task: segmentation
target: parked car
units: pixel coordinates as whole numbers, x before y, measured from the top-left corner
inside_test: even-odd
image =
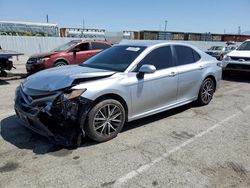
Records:
[[[224,73],[237,72],[241,72],[250,73],[250,40],[247,40],[241,44],[237,49],[232,51],[226,55],[224,57],[222,64]]]
[[[102,41],[94,41],[78,40],[74,40],[56,48],[50,52],[46,53],[37,54],[30,57],[27,62],[26,65],[26,69],[29,74],[31,74],[39,71],[42,70],[50,68],[55,67],[73,64],[78,64],[86,60],[92,56],[107,48],[111,47],[112,44],[108,42]]]
[[[86,134],[90,138],[98,142],[102,142],[107,141],[115,137],[122,129],[125,122],[128,122],[170,109],[195,101],[201,105],[207,105],[212,99],[213,95],[220,83],[222,70],[220,62],[195,47],[189,45],[171,42],[164,43],[138,42],[139,43],[118,44],[100,53],[77,66],[63,67],[54,68],[40,72],[29,77],[16,89],[15,106],[15,110],[17,115],[27,127],[41,134],[58,143],[65,145],[79,145],[82,137]]]
[[[221,61],[226,54],[235,49],[236,49],[236,46],[229,46],[229,45],[225,47],[223,46],[213,46],[209,48],[206,52],[208,54],[216,58],[216,59]]]

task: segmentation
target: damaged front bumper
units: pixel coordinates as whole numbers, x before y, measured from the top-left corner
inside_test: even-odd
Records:
[[[80,96],[72,100],[63,100],[63,91],[59,91],[52,93],[42,93],[42,95],[33,91],[32,92],[36,94],[34,96],[27,94],[31,92],[24,92],[24,89],[22,87],[18,87],[16,91],[15,104],[15,110],[18,117],[23,123],[23,125],[37,133],[46,137],[52,142],[60,145],[69,146],[79,145],[79,139],[84,136],[84,125],[87,114],[92,104],[91,100],[84,98]]]

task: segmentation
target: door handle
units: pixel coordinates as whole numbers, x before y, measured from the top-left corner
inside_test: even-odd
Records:
[[[176,72],[172,72],[167,76],[172,77],[176,76]]]
[[[205,69],[204,68],[204,66],[200,65],[198,69],[201,70]]]

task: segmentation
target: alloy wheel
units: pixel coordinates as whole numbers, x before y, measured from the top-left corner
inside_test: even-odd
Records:
[[[120,108],[117,105],[113,104],[106,104],[106,105],[100,108],[96,113],[94,117],[94,128],[97,133],[102,136],[108,136],[113,133],[116,133],[123,122],[122,119],[122,112]]]
[[[211,79],[207,79],[204,84],[202,89],[201,96],[202,99],[204,103],[206,103],[210,102],[213,96],[214,90],[214,84],[212,80]]]

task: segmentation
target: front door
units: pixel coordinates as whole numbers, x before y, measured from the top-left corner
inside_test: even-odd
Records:
[[[133,113],[134,116],[143,116],[149,114],[173,104],[176,102],[177,92],[178,77],[176,69],[173,64],[171,46],[163,46],[165,47],[160,47],[154,50],[147,55],[137,66],[135,72],[129,74],[135,74],[129,76],[131,80],[131,93]],[[137,78],[136,75],[140,67],[144,64],[150,64],[156,66],[156,72],[151,74],[145,74],[143,78]]]

